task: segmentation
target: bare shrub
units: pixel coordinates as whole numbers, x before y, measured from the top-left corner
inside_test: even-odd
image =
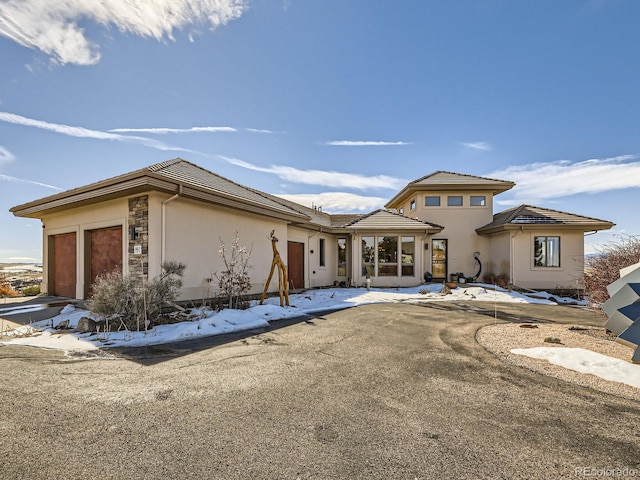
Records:
[[[220,238],[220,244],[219,253],[225,267],[223,271],[219,272],[215,272],[211,275],[217,282],[221,295],[228,300],[228,308],[240,308],[248,306],[241,303],[241,296],[251,289],[251,280],[249,274],[249,270],[254,267],[249,265],[249,260],[252,250],[240,245],[239,236],[237,230],[236,232],[229,252],[224,241]]]
[[[88,305],[90,312],[99,318],[106,320],[108,330],[122,329],[137,330],[145,329],[152,325],[166,305],[172,305],[179,296],[182,285],[182,279],[186,265],[173,261],[169,261],[162,264],[162,273],[146,285],[140,277],[129,275],[125,275],[120,272],[111,272],[98,277],[93,287],[93,294]]]
[[[620,278],[620,270],[640,261],[640,237],[628,235],[619,235],[620,242],[607,244],[600,248],[597,255],[587,260],[587,267],[585,275],[585,291],[589,298],[590,303],[595,306],[599,306],[605,302],[609,297],[607,290],[607,286]]]
[[[7,282],[3,282],[1,283],[0,284],[0,297],[15,297],[19,296],[19,293]]]

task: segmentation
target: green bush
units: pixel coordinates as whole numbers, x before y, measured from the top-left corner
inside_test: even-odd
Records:
[[[26,287],[22,289],[22,294],[25,296],[35,296],[40,294],[41,293],[40,286],[36,285],[32,286]]]
[[[117,330],[126,329],[139,331],[151,326],[158,317],[163,307],[170,305],[179,297],[185,268],[184,264],[173,261],[162,263],[162,273],[147,284],[144,284],[141,278],[133,275],[124,275],[120,272],[112,272],[98,277],[93,287],[93,294],[88,305],[90,312],[98,318],[106,320],[108,330]]]

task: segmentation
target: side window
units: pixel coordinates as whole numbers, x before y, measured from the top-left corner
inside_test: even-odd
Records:
[[[412,210],[412,211],[416,209],[416,200],[414,199],[413,198],[410,202],[410,210]]]
[[[448,196],[447,199],[447,205],[450,206],[462,206],[463,204],[463,197],[461,196]]]
[[[326,265],[326,254],[325,243],[325,239],[321,238],[320,240],[319,238],[319,266],[321,267],[325,267]]]
[[[338,238],[338,250],[337,254],[338,256],[338,276],[347,276],[347,257],[346,253],[347,243],[347,238]]]
[[[428,207],[438,207],[441,205],[440,196],[426,196],[425,199],[425,206]]]
[[[362,244],[362,275],[365,276],[373,277],[375,273],[375,241],[373,236],[363,236],[361,240]]]
[[[484,196],[471,196],[470,199],[470,205],[473,206],[486,206],[486,197]]]
[[[536,236],[534,239],[534,267],[560,267],[560,236]]]

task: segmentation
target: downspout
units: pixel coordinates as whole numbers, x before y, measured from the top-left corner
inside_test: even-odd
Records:
[[[166,205],[182,195],[182,184],[178,184],[178,192],[174,195],[161,203],[161,264],[165,263],[166,251]]]

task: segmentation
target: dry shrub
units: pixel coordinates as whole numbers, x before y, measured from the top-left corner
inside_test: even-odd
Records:
[[[162,273],[147,284],[143,283],[140,277],[129,275],[124,275],[120,272],[112,272],[98,277],[93,287],[93,294],[88,306],[91,313],[97,317],[106,320],[109,331],[123,328],[140,331],[150,326],[156,321],[164,307],[173,304],[179,296],[185,268],[184,264],[172,261],[162,263]]]
[[[15,297],[19,296],[19,294],[9,283],[3,282],[4,283],[0,283],[0,297]]]
[[[640,237],[628,235],[619,235],[620,242],[616,243],[610,243],[600,248],[597,255],[587,260],[587,271],[585,275],[585,290],[591,304],[595,306],[601,306],[609,297],[607,290],[607,286],[620,278],[620,270],[636,263],[640,261]]]

